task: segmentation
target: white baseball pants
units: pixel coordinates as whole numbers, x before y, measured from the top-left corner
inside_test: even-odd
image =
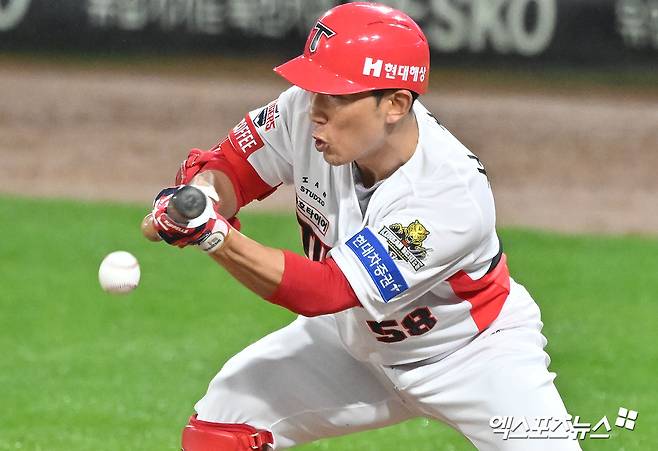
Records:
[[[567,414],[564,404],[553,383],[555,374],[546,370],[550,359],[543,349],[547,341],[542,334],[538,307],[522,286],[512,282],[512,291],[498,319],[471,343],[440,361],[388,367],[355,360],[345,349],[338,335],[333,317],[299,318],[292,323],[251,345],[229,360],[211,382],[207,393],[195,406],[199,420],[226,423],[247,423],[257,428],[268,429],[274,434],[276,449],[282,449],[323,438],[391,425],[415,417],[425,417],[438,420],[458,430],[480,450],[523,451],[547,450],[553,451],[581,449],[574,439],[503,439],[503,434],[494,433],[489,421],[495,416],[565,418]],[[514,323],[514,308],[528,312],[529,306],[534,313],[530,319],[525,315],[522,323]],[[407,449],[404,443],[398,449]]]

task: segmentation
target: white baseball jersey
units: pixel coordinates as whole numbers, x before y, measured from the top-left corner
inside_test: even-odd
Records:
[[[418,102],[413,106],[419,129],[419,141],[412,158],[372,190],[359,185],[359,171],[351,164],[335,167],[327,164],[314,146],[309,116],[310,94],[292,87],[271,104],[249,113],[229,134],[232,145],[256,171],[245,171],[243,183],[253,182],[258,187],[294,184],[305,252],[316,261],[331,255],[346,276],[363,306],[330,315],[302,317],[252,344],[226,362],[195,407],[199,420],[220,423],[244,423],[273,432],[276,449],[284,449],[322,438],[386,426],[419,416],[441,420],[464,434],[480,451],[580,450],[566,421],[569,417],[549,372],[539,308],[525,289],[510,278],[494,227],[494,203],[483,166]],[[509,440],[491,419],[510,417],[552,419],[552,440]],[[263,180],[248,180],[257,175]]]
[[[358,359],[385,365],[398,365],[449,354],[469,343],[497,317],[507,297],[511,281],[495,230],[494,201],[484,168],[478,159],[452,135],[416,100],[413,109],[419,127],[419,140],[413,157],[378,186],[362,214],[355,188],[355,165],[330,166],[315,148],[309,116],[310,94],[294,86],[268,105],[250,112],[229,134],[230,141],[268,185],[294,184],[297,197],[297,211],[305,252],[310,259],[322,260],[328,255],[334,258],[354,290],[363,308],[353,308],[333,315],[341,338],[349,352]]]

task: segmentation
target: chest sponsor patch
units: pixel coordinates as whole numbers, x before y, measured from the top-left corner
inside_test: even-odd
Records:
[[[255,127],[255,126],[248,114],[244,119],[237,124],[229,133],[229,138],[234,148],[242,151],[244,157],[246,158],[256,151],[264,146],[264,144]]]
[[[370,230],[365,228],[347,241],[347,246],[352,250],[368,273],[385,302],[389,301],[409,288],[407,283],[394,262],[384,247]]]
[[[427,255],[432,249],[423,247],[423,243],[430,234],[426,227],[417,220],[415,220],[407,226],[397,223],[382,227],[378,234],[382,236],[386,239],[388,246],[388,252],[393,259],[405,261],[410,264],[416,272],[426,265],[423,262]]]
[[[311,224],[315,226],[322,235],[326,235],[327,229],[328,231],[329,222],[325,216],[313,207],[301,199],[297,198],[297,210],[299,214],[308,220]]]

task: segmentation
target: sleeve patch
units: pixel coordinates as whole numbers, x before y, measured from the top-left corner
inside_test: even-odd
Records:
[[[246,158],[265,145],[257,132],[252,120],[248,114],[247,116],[234,127],[229,134],[229,138],[234,148],[239,150],[243,153],[243,157]]]
[[[386,303],[396,296],[407,290],[409,287],[393,260],[380,242],[370,230],[365,228],[348,240],[346,244],[352,250],[366,270]]]
[[[254,125],[259,128],[264,128],[265,133],[266,132],[276,128],[278,118],[279,118],[278,100],[274,100],[262,109],[255,117],[253,121]]]

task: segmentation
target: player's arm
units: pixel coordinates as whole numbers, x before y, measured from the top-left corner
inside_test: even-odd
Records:
[[[360,305],[355,293],[344,275],[333,259],[329,258],[322,262],[315,262],[288,251],[265,246],[241,234],[218,211],[217,194],[209,190],[210,174],[202,174],[193,179],[193,183],[207,193],[206,207],[202,215],[184,224],[173,221],[169,215],[171,201],[176,192],[170,192],[157,200],[151,216],[155,220],[149,225],[170,244],[180,246],[197,245],[245,286],[263,298],[304,316],[315,316],[337,312]]]
[[[240,155],[244,153],[235,146],[229,136],[217,145],[208,151],[192,150],[185,161],[181,165],[176,177],[176,185],[185,184],[195,184],[200,179],[202,184],[211,184],[219,195],[219,213],[226,218],[231,218],[236,215],[240,208],[256,199],[264,199],[276,189],[265,182],[247,160]]]
[[[292,127],[288,113],[292,104],[307,94],[298,88],[291,88],[280,95],[278,99],[261,108],[249,112],[236,126],[231,129],[225,139],[209,150],[192,149],[180,166],[176,178],[175,186],[191,184],[201,174],[208,178],[219,198],[217,211],[233,225],[239,228],[239,221],[234,217],[241,208],[256,199],[262,200],[276,190],[279,185],[293,183],[292,160],[293,149],[290,134]],[[177,241],[181,237],[172,236],[167,238],[165,230],[159,230],[160,233],[151,235],[153,218],[147,215],[142,224],[142,229],[147,237],[152,240],[164,239],[170,242]]]
[[[239,210],[238,202],[235,188],[228,175],[219,170],[208,170],[198,174],[189,182],[192,184],[207,184],[213,186],[217,193],[220,200],[218,204],[218,212],[223,216],[227,218],[235,217]]]
[[[289,110],[293,101],[306,94],[299,89],[291,88],[281,94],[278,98],[265,106],[249,112],[236,126],[232,128],[224,139],[208,151],[193,148],[180,166],[176,178],[176,185],[190,184],[199,174],[206,173],[219,196],[219,211],[225,218],[233,218],[240,208],[255,200],[262,200],[276,190],[279,185],[292,183],[293,178],[292,163],[292,149],[290,133],[293,124],[289,123]]]
[[[246,287],[263,298],[268,299],[274,294],[281,283],[285,269],[285,258],[282,250],[265,246],[232,229],[221,248],[208,254]]]
[[[266,298],[272,295],[280,283],[284,269],[284,258],[281,250],[264,246],[255,241],[248,238],[229,226],[226,231],[224,242],[215,250],[207,253],[245,286],[262,297]],[[219,217],[232,217],[237,213],[238,205],[234,184],[226,173],[219,170],[210,170],[199,173],[190,180],[190,184],[194,186],[211,185],[217,192],[219,200],[215,205]]]
[[[216,210],[233,226],[239,229],[239,222],[235,216],[242,207],[256,199],[264,199],[276,189],[265,182],[247,160],[240,156],[241,150],[235,148],[229,136],[210,150],[192,149],[186,159],[182,162],[176,175],[175,182],[177,186],[186,184],[209,185],[213,187],[218,197],[215,201]],[[141,228],[145,237],[152,241],[163,239],[171,244],[186,245],[188,240],[181,241],[182,237],[154,224],[153,212],[146,216],[142,222]],[[160,198],[166,190],[162,190],[153,204],[160,203],[167,200]],[[175,188],[167,189],[173,192]]]
[[[315,262],[289,251],[265,246],[251,239],[234,229],[227,236],[222,246],[209,255],[246,287],[265,299],[304,316],[315,316],[333,313],[361,305],[347,279],[332,258],[328,258],[322,262]]]

